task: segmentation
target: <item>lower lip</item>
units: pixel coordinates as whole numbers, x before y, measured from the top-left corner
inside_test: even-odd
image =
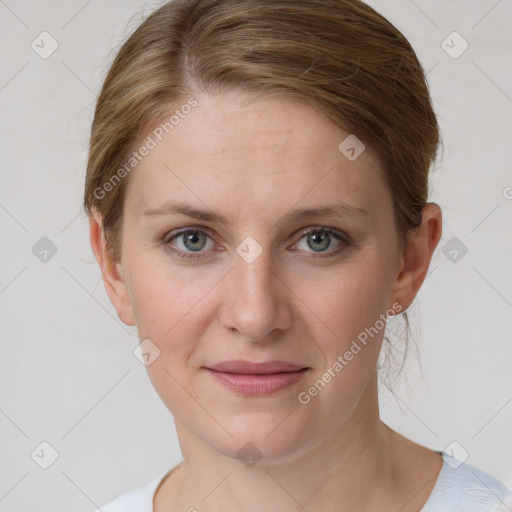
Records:
[[[271,394],[281,390],[299,381],[307,371],[307,368],[298,371],[269,374],[238,374],[222,372],[207,369],[215,378],[227,387],[238,393],[247,396],[262,396]]]

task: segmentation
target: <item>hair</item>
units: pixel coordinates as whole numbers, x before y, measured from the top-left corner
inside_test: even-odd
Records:
[[[384,178],[393,198],[394,220],[400,251],[406,247],[409,234],[421,225],[423,208],[428,200],[428,177],[430,168],[436,159],[440,135],[424,72],[411,45],[401,32],[371,7],[359,0],[174,0],[161,6],[144,20],[121,46],[107,74],[97,101],[91,130],[84,196],[84,208],[87,214],[98,213],[101,217],[104,236],[113,261],[120,261],[124,197],[127,183],[126,164],[141,138],[176,106],[196,93],[215,94],[236,90],[263,94],[284,94],[307,103],[336,125],[353,134],[376,152],[384,170]],[[403,317],[409,332],[409,322],[405,311]]]

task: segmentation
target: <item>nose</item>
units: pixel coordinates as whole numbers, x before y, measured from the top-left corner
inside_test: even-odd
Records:
[[[267,342],[292,325],[292,312],[290,306],[291,292],[274,264],[270,249],[264,249],[260,255],[252,262],[247,261],[237,253],[233,254],[233,266],[224,283],[223,303],[221,307],[220,320],[223,326],[251,342]]]

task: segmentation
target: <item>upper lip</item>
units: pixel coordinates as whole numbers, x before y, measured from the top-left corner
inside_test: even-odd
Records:
[[[308,367],[281,361],[270,361],[258,363],[244,360],[232,360],[219,363],[213,366],[208,366],[209,369],[221,372],[240,374],[267,374],[298,371]]]

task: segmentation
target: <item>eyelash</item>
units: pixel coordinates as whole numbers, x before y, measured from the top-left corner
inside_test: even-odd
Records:
[[[340,243],[339,247],[326,253],[321,253],[317,254],[313,253],[311,257],[315,259],[320,258],[331,258],[337,256],[342,249],[351,245],[351,242],[348,236],[345,236],[330,228],[316,226],[312,226],[303,230],[300,235],[299,241],[306,236],[312,234],[325,233],[337,239]],[[184,259],[194,259],[204,257],[203,253],[200,251],[186,253],[180,250],[173,248],[171,242],[179,236],[189,233],[203,233],[211,237],[212,233],[208,229],[204,228],[189,227],[175,233],[170,236],[168,232],[161,242],[168,247],[175,255]]]

